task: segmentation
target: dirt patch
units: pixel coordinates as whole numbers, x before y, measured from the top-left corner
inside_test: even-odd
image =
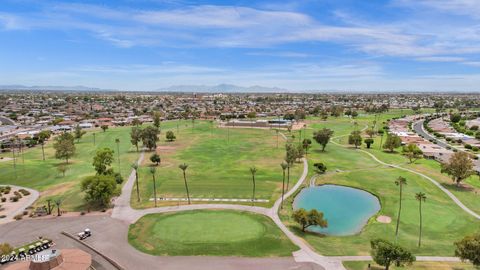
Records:
[[[74,182],[70,182],[66,183],[63,183],[49,188],[48,190],[42,191],[40,195],[48,197],[48,196],[52,196],[65,193],[66,192],[75,186],[77,184]]]
[[[174,152],[176,149],[176,147],[171,145],[160,145],[159,147],[158,145],[156,149],[157,153]]]
[[[5,162],[10,161],[13,159],[8,157],[2,157],[4,158],[0,158],[0,162]]]
[[[391,223],[392,220],[391,217],[383,215],[381,215],[376,218],[377,222],[387,224]]]

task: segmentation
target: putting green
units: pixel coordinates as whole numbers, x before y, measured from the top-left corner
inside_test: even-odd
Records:
[[[200,255],[233,256],[263,257],[268,256],[289,256],[297,249],[268,217],[246,212],[226,210],[195,210],[182,212],[163,214],[150,214],[143,217],[130,226],[128,238],[131,245],[143,252],[155,255],[185,256]]]
[[[244,241],[259,238],[264,234],[265,228],[262,224],[250,216],[242,215],[232,212],[225,212],[221,213],[213,212],[198,212],[194,213],[182,213],[164,218],[157,221],[153,227],[153,236],[162,239],[172,241],[178,241],[184,243],[220,243]]]

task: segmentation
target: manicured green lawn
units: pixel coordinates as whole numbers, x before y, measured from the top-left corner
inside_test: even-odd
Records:
[[[359,235],[341,237],[323,236],[312,234],[302,234],[291,218],[291,200],[287,203],[287,207],[281,213],[282,218],[293,231],[303,237],[323,255],[367,255],[370,249],[369,241],[374,238],[382,238],[394,241],[395,234],[395,222],[397,214],[399,201],[398,196],[398,188],[394,183],[395,179],[400,176],[407,178],[408,184],[404,190],[403,208],[400,225],[399,243],[408,248],[417,255],[434,255],[453,256],[453,242],[461,239],[464,235],[472,233],[478,230],[480,222],[472,217],[462,210],[444,193],[428,180],[414,174],[380,165],[364,153],[330,143],[324,152],[319,151],[320,146],[314,142],[308,158],[310,167],[310,176],[314,176],[313,163],[318,162],[324,162],[328,169],[326,174],[318,177],[317,184],[340,184],[364,189],[373,193],[380,198],[382,208],[379,214],[390,216],[394,221],[390,224],[383,224],[376,222],[374,216]],[[422,191],[427,194],[427,201],[423,204],[424,220],[422,248],[417,247],[419,224],[418,202],[414,198],[415,193]],[[339,131],[336,136],[348,133],[356,127],[348,120],[340,119],[337,124],[319,121],[309,126],[321,125]],[[372,149],[370,151],[386,162],[408,166],[406,158],[398,154],[392,154]],[[434,170],[429,167],[432,161],[420,161],[416,170]],[[357,121],[362,122],[367,121],[360,117]],[[429,166],[422,165],[422,162],[427,162]],[[335,139],[341,142],[345,140]]]
[[[32,188],[41,191],[41,198],[37,204],[41,204],[48,198],[53,198],[60,197],[64,200],[62,208],[69,211],[74,210],[83,210],[84,206],[83,195],[80,191],[80,182],[84,177],[95,173],[92,163],[93,157],[97,149],[105,147],[109,147],[115,151],[114,155],[115,159],[112,165],[115,171],[119,170],[117,158],[117,146],[115,142],[116,138],[120,139],[120,171],[125,178],[130,173],[130,168],[129,164],[136,160],[138,156],[131,144],[129,132],[130,128],[126,127],[120,127],[118,128],[111,128],[104,132],[100,130],[91,131],[84,135],[78,144],[75,140],[76,150],[76,154],[69,162],[65,177],[57,170],[58,166],[64,163],[64,160],[54,159],[53,138],[45,145],[46,160],[42,161],[42,152],[40,146],[34,148],[28,149],[24,152],[24,159],[21,154],[17,158],[17,167],[15,171],[13,167],[12,161],[0,162],[0,184],[13,184]],[[10,157],[12,153],[4,153],[3,156]],[[95,146],[93,143],[93,133],[95,133]]]
[[[130,226],[128,239],[131,245],[143,252],[155,255],[187,256],[194,255],[235,256],[261,257],[278,256],[289,256],[297,249],[269,218],[259,215],[245,212],[222,210],[197,210],[183,212],[163,214],[148,214]]]
[[[267,130],[243,128],[212,128],[212,124],[207,121],[196,121],[194,130],[187,128],[176,135],[178,140],[168,143],[162,136],[157,152],[163,161],[157,168],[156,178],[157,188],[157,197],[186,197],[182,171],[177,166],[186,162],[189,166],[186,172],[191,197],[198,198],[231,198],[250,199],[252,195],[252,177],[249,169],[254,166],[257,168],[256,179],[256,199],[270,199],[270,203],[257,203],[264,206],[272,205],[274,201],[281,194],[282,172],[280,165],[285,156],[285,141],[280,137],[278,149],[275,130]],[[153,202],[148,200],[153,197],[153,183],[149,168],[153,164],[148,160],[152,153],[148,151],[145,155],[145,161],[140,170],[140,186],[141,202],[137,203],[135,189],[132,194],[132,206],[141,208],[153,206]],[[298,162],[291,170],[291,186],[297,181],[304,166]]]
[[[419,270],[470,270],[479,269],[468,263],[452,262],[416,262],[411,265],[403,267],[399,267],[391,266],[390,269],[395,270],[399,270],[403,269],[408,270],[414,270],[412,269]],[[371,268],[369,269],[376,270],[380,270],[385,268],[370,262],[343,262],[344,266],[349,270],[368,270],[368,264],[371,263]]]

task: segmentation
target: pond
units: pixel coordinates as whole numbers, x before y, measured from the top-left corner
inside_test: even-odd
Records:
[[[328,222],[328,228],[321,228],[318,226],[311,226],[306,230],[316,232],[328,235],[334,235],[339,236],[352,235],[360,232],[369,219],[379,211],[381,207],[378,198],[370,193],[359,189],[349,187],[334,185],[323,185],[321,186],[311,187],[303,189],[296,197],[293,204],[293,209],[303,208],[307,210],[316,209],[324,213],[324,217]]]

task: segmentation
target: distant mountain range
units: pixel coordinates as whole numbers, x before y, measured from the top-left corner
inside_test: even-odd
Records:
[[[258,85],[246,87],[229,84],[219,84],[211,86],[205,85],[176,85],[165,88],[161,88],[156,90],[162,92],[202,92],[225,93],[266,93],[291,92],[291,90],[275,87],[270,87],[258,86]]]
[[[210,86],[206,85],[176,85],[153,90],[150,92],[201,92],[224,93],[269,93],[288,92],[292,92],[291,90],[275,87],[270,87],[258,86],[258,85],[246,87],[229,84],[219,84]],[[84,86],[80,85],[76,86],[36,86],[14,85],[0,85],[0,90],[19,90],[34,91],[41,90],[64,91],[120,91],[115,89],[104,89]]]

